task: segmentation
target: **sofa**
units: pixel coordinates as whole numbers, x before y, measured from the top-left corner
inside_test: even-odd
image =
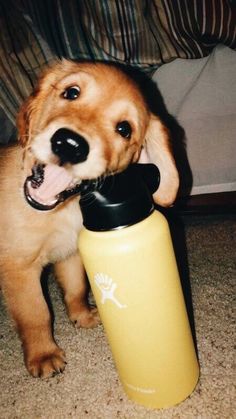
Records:
[[[191,172],[185,171],[186,177],[182,183],[182,197],[189,193],[193,196],[198,195],[207,197],[209,202],[217,203],[215,195],[215,201],[209,194],[216,194],[220,204],[220,199],[227,199],[227,203],[235,206],[236,176],[236,67],[236,52],[223,45],[218,45],[209,56],[196,60],[177,59],[160,67],[155,73],[153,77],[161,92],[168,110],[178,121],[180,125],[184,128],[187,156]],[[196,199],[191,202],[204,202]],[[225,197],[228,192],[228,198]]]

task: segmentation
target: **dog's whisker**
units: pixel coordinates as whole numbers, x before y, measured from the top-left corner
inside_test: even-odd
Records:
[[[25,134],[21,134],[21,138],[30,138],[32,136],[32,132],[31,134],[27,133]],[[41,130],[40,129],[36,129],[36,127],[33,132],[33,134],[40,134]]]

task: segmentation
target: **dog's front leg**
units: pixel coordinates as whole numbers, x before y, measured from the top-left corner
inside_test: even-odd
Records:
[[[3,291],[10,311],[16,324],[23,345],[24,357],[26,366],[31,375],[35,377],[47,377],[57,372],[63,371],[65,367],[65,358],[64,353],[56,344],[52,336],[51,321],[48,307],[44,299],[40,282],[40,273],[34,269],[25,271],[20,268],[13,265],[8,271],[7,277],[3,278]]]
[[[85,272],[79,254],[76,253],[66,259],[55,264],[55,274],[58,281],[64,292],[64,297],[69,317],[71,321],[79,327],[83,327],[88,328],[97,326],[100,320],[97,311],[97,309],[89,307],[87,299],[87,284]]]

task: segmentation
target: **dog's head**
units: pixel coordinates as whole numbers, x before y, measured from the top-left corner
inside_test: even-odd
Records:
[[[142,94],[137,85],[126,73],[114,66],[101,63],[79,63],[63,60],[52,67],[41,77],[34,92],[23,105],[19,113],[17,122],[20,141],[25,150],[24,155],[24,162],[29,177],[25,184],[26,197],[40,203],[41,207],[52,208],[63,190],[73,190],[82,180],[97,178],[101,176],[122,171],[132,162],[137,162],[140,158],[142,148],[146,148],[145,158],[160,166],[157,156],[161,156],[162,166],[165,166],[165,155],[167,159],[165,172],[170,172],[167,166],[173,166],[176,177],[176,171],[169,145],[168,133],[159,119],[150,112]],[[161,204],[170,204],[177,191],[168,198],[168,189],[166,202],[159,200]],[[153,137],[157,138],[159,145],[155,144],[159,150],[153,150]]]

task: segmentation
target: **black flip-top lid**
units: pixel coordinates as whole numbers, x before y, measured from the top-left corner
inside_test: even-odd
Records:
[[[160,174],[158,168],[152,164],[133,164],[123,172],[112,176],[106,177],[103,183],[99,185],[93,184],[86,184],[81,193],[80,205],[82,213],[84,226],[89,230],[98,231],[105,231],[128,226],[136,223],[146,218],[154,209],[154,205],[152,195],[158,188],[160,180]]]

